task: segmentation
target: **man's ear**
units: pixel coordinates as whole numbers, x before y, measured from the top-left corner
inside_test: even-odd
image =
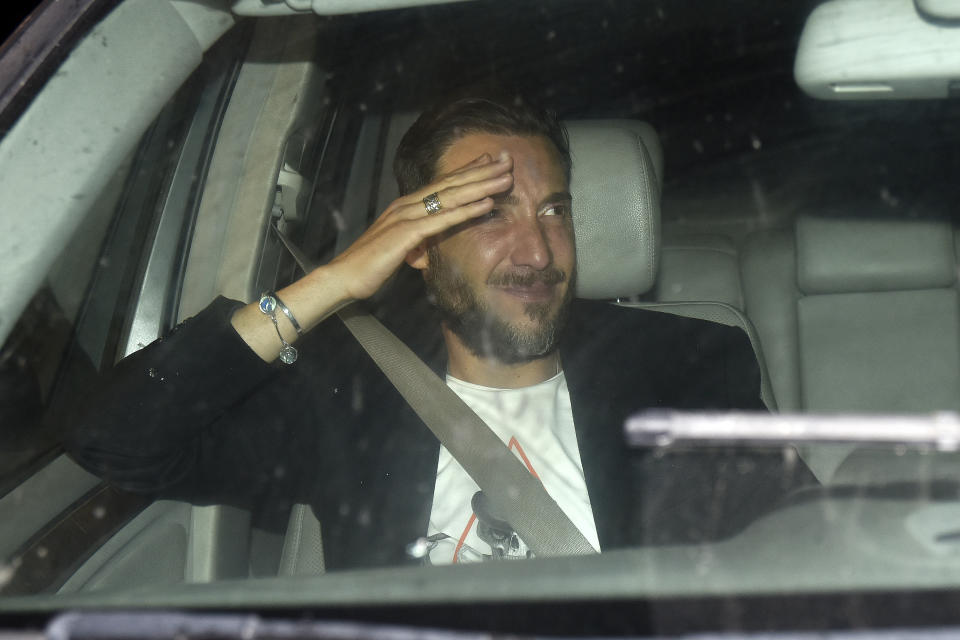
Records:
[[[405,260],[408,265],[418,270],[422,271],[428,268],[429,264],[429,254],[427,250],[427,241],[425,240],[419,243],[415,248],[407,253]]]

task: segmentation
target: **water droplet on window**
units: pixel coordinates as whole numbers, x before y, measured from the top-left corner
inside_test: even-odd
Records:
[[[49,552],[47,548],[42,546],[41,546],[36,549],[36,553],[37,557],[41,558],[46,558]]]
[[[556,37],[556,32],[553,30],[549,30],[546,35],[546,39],[547,41],[551,41],[555,39]]]
[[[365,526],[369,526],[372,522],[372,518],[371,513],[369,509],[363,509],[358,515],[357,521],[360,525]]]
[[[99,520],[104,518],[106,515],[106,511],[105,507],[101,506],[96,506],[93,511],[92,514],[94,518]]]
[[[157,375],[157,371],[156,369],[152,367],[148,369],[148,375],[152,378],[156,377]]]
[[[899,198],[893,195],[891,191],[887,187],[883,187],[880,191],[880,196],[884,203],[892,207],[896,207],[900,204]]]
[[[751,145],[754,150],[758,150],[762,147],[762,142],[756,134],[751,134],[750,138],[751,140]]]
[[[354,413],[359,413],[363,410],[364,404],[364,396],[363,392],[362,381],[359,376],[354,376],[351,402],[351,406]]]
[[[704,147],[701,141],[697,139],[695,139],[692,144],[692,145],[694,149],[697,153],[703,153],[704,151]]]

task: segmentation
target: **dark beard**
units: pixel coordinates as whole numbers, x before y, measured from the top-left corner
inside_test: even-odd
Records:
[[[451,330],[475,356],[485,358],[493,358],[505,364],[517,364],[541,358],[554,350],[566,320],[575,287],[575,271],[571,278],[558,310],[551,315],[551,303],[529,303],[524,306],[525,315],[540,325],[535,329],[524,331],[491,313],[489,307],[476,293],[467,281],[444,262],[437,249],[432,247],[429,252],[430,267],[423,273],[429,301],[437,308],[446,327]],[[555,268],[551,267],[543,271],[507,275],[492,279],[487,283],[495,286],[528,285],[535,283],[558,284],[567,279],[565,273]]]

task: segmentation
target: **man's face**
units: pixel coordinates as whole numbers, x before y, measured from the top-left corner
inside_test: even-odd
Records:
[[[495,210],[488,215],[455,228],[431,245],[428,252],[429,262],[424,276],[430,296],[443,315],[444,322],[474,354],[513,364],[542,357],[554,349],[575,285],[575,253],[569,189],[557,149],[547,138],[472,133],[456,141],[441,158],[437,175],[453,172],[485,152],[495,159],[503,151],[513,158],[513,188],[495,197]]]

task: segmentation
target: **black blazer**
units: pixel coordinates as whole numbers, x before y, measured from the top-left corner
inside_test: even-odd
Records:
[[[263,363],[230,328],[229,316],[240,303],[219,298],[200,314],[115,367],[72,419],[67,446],[79,463],[122,488],[203,504],[224,503],[251,509],[260,526],[283,527],[291,503],[309,502],[322,523],[327,569],[411,563],[405,546],[425,533],[432,503],[439,444],[338,320],[331,317],[297,344],[301,357],[294,366]],[[629,449],[622,438],[624,419],[646,408],[763,410],[756,359],[742,330],[698,320],[592,302],[575,302],[560,345],[586,480],[602,550],[641,544],[700,542],[730,535],[772,507],[796,487],[816,482],[804,465],[784,466],[779,453],[726,449],[657,452]],[[440,373],[445,357],[436,322],[425,322],[421,314],[387,313],[386,323]]]

